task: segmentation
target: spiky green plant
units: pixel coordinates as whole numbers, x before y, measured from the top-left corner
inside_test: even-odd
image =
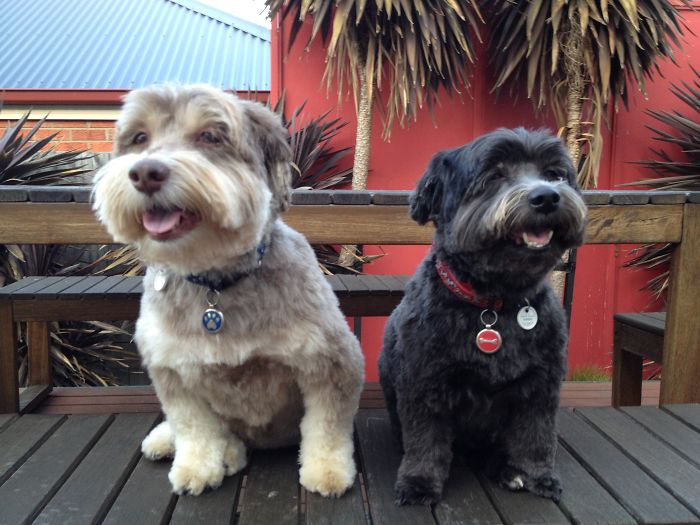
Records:
[[[654,126],[646,126],[656,134],[654,140],[670,145],[681,153],[672,155],[663,149],[649,148],[659,159],[646,160],[638,162],[654,171],[658,176],[637,181],[634,185],[645,185],[658,190],[693,191],[700,191],[700,72],[692,68],[695,78],[692,83],[673,84],[670,91],[688,107],[684,110],[662,111],[651,109],[644,112],[671,130],[666,131]],[[668,287],[670,274],[669,266],[673,248],[672,244],[645,244],[632,252],[633,258],[627,262],[625,266],[660,270],[659,274],[646,283],[645,288],[651,291],[655,298],[660,299]]]
[[[579,169],[579,183],[585,188],[596,186],[603,145],[600,125],[620,100],[627,105],[630,83],[646,95],[645,83],[658,69],[658,60],[662,57],[673,58],[672,45],[680,46],[681,25],[678,13],[671,0],[495,0],[483,3],[490,5],[487,18],[491,31],[489,54],[496,77],[494,87],[498,92],[507,87],[514,93],[525,84],[527,93],[539,110],[548,107],[552,110],[575,164]]]
[[[27,112],[12,126],[8,128],[0,140],[0,184],[11,185],[34,184],[58,184],[65,183],[66,178],[80,175],[90,171],[76,166],[85,152],[81,150],[62,152],[56,152],[50,145],[58,132],[39,140],[34,139],[37,133],[45,122],[47,117],[38,120],[30,130],[22,132],[31,112]]]

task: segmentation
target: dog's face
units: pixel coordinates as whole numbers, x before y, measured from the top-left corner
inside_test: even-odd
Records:
[[[136,245],[142,259],[149,264],[164,264],[185,272],[198,272],[225,267],[227,263],[255,248],[269,225],[288,205],[290,190],[289,162],[291,155],[286,139],[287,134],[278,117],[260,104],[244,101],[209,86],[179,86],[165,85],[135,90],[127,96],[117,126],[114,157],[95,177],[94,206],[98,217],[116,241]]]
[[[422,224],[432,219],[436,226],[436,247],[474,264],[488,266],[491,275],[533,272],[539,277],[554,266],[565,250],[582,244],[587,210],[575,181],[575,172],[569,156],[561,140],[541,131],[532,132],[520,128],[513,130],[501,129],[483,136],[460,148],[439,153],[434,157],[412,196],[411,211],[413,219]]]

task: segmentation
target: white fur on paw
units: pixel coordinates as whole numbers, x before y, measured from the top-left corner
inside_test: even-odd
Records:
[[[514,490],[521,490],[524,486],[524,482],[521,476],[517,475],[511,480],[507,482],[507,485],[509,489]]]
[[[216,488],[221,485],[224,477],[225,470],[222,462],[200,461],[178,461],[177,456],[168,475],[168,477],[173,487],[173,491],[178,494],[188,494],[196,496],[202,493],[206,488]]]
[[[356,467],[351,455],[346,456],[339,454],[326,457],[319,457],[307,458],[303,463],[300,469],[300,483],[309,491],[318,493],[326,497],[330,496],[337,497],[341,495],[353,484],[356,473]]]
[[[235,438],[228,440],[224,454],[224,461],[225,475],[230,476],[242,470],[247,465],[246,447],[239,439]]]
[[[174,437],[170,425],[167,421],[163,421],[153,429],[143,441],[141,447],[142,452],[145,457],[151,460],[158,460],[166,457],[170,457],[174,455],[175,451]]]

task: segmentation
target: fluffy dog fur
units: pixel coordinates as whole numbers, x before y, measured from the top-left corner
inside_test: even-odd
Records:
[[[363,356],[341,313],[336,297],[318,269],[314,253],[303,236],[286,226],[279,217],[289,203],[290,154],[281,120],[262,105],[242,100],[207,86],[157,86],[134,91],[127,96],[117,127],[115,158],[96,175],[93,204],[98,217],[116,241],[134,245],[148,268],[135,338],[167,418],[143,440],[142,452],[151,459],[174,456],[169,478],[176,493],[198,494],[246,466],[246,447],[281,447],[300,441],[300,484],[323,495],[341,495],[353,482],[356,472],[353,457],[352,425],[363,381]],[[226,317],[221,332],[210,335],[201,325],[208,289],[184,279],[190,273],[215,278],[249,272],[248,276],[222,292],[217,307]],[[157,236],[145,226],[149,213],[164,224],[177,215],[181,221]],[[155,268],[166,271],[167,285],[161,292],[154,289]],[[258,269],[256,247],[263,241],[267,250]]]
[[[561,141],[541,132],[502,129],[483,136],[465,146],[436,154],[411,197],[411,215],[418,223],[435,222],[434,246],[409,284],[404,298],[387,323],[379,364],[381,381],[395,431],[404,451],[395,488],[398,504],[431,503],[438,501],[456,448],[475,458],[487,458],[485,468],[499,483],[512,489],[526,489],[542,496],[558,499],[562,490],[553,469],[556,440],[555,418],[565,366],[567,337],[564,312],[545,279],[567,248],[582,244],[586,210],[576,185],[574,168]],[[467,303],[449,291],[436,272],[436,259],[444,261],[459,280],[470,284],[477,293],[492,300],[500,298],[504,301],[494,328],[502,335],[503,344],[498,352],[488,355],[476,349],[475,336],[484,326],[479,319],[483,308]],[[538,313],[540,322],[529,332],[516,323],[516,313],[528,300]],[[543,247],[528,247],[522,233],[532,232],[528,238],[540,238],[552,229],[551,241]],[[542,207],[542,191],[547,196]]]

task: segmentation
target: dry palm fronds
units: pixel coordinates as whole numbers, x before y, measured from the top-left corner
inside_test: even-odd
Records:
[[[669,144],[680,150],[682,158],[674,158],[664,150],[651,149],[661,159],[640,161],[639,164],[646,165],[660,176],[637,181],[629,185],[647,185],[659,190],[690,191],[700,191],[700,72],[694,69],[695,79],[692,84],[683,83],[671,86],[671,92],[688,107],[685,111],[667,111],[647,110],[647,114],[672,129],[668,132],[652,126],[648,126],[656,135],[655,140]],[[650,290],[658,300],[668,287],[669,273],[668,268],[673,250],[671,244],[647,244],[634,251],[632,259],[625,264],[630,267],[663,268],[663,272],[646,283],[645,288]]]
[[[551,104],[559,127],[568,137],[567,143],[576,161],[579,149],[587,153],[579,165],[580,183],[585,187],[596,186],[599,161],[602,151],[601,122],[619,99],[627,105],[630,83],[646,95],[645,81],[658,69],[657,61],[661,56],[673,59],[672,44],[678,46],[682,30],[677,10],[669,0],[496,0],[491,3],[492,36],[489,47],[492,64],[497,76],[494,88],[499,91],[509,85],[512,94],[524,83],[527,87],[527,94],[539,110]]]
[[[406,118],[414,119],[425,101],[430,109],[437,101],[438,88],[444,87],[448,92],[459,91],[469,84],[470,64],[475,60],[475,48],[472,34],[478,36],[482,18],[475,1],[471,0],[265,0],[271,17],[281,12],[283,18],[293,19],[289,42],[291,48],[303,23],[311,19],[311,31],[307,46],[320,35],[327,48],[327,64],[325,74],[329,89],[334,79],[338,81],[338,95],[342,96],[346,82],[352,87],[356,104],[360,103],[360,73],[366,74],[367,94],[370,100],[385,85],[389,86],[386,104],[385,136],[389,135],[392,124],[397,118],[402,124]]]

